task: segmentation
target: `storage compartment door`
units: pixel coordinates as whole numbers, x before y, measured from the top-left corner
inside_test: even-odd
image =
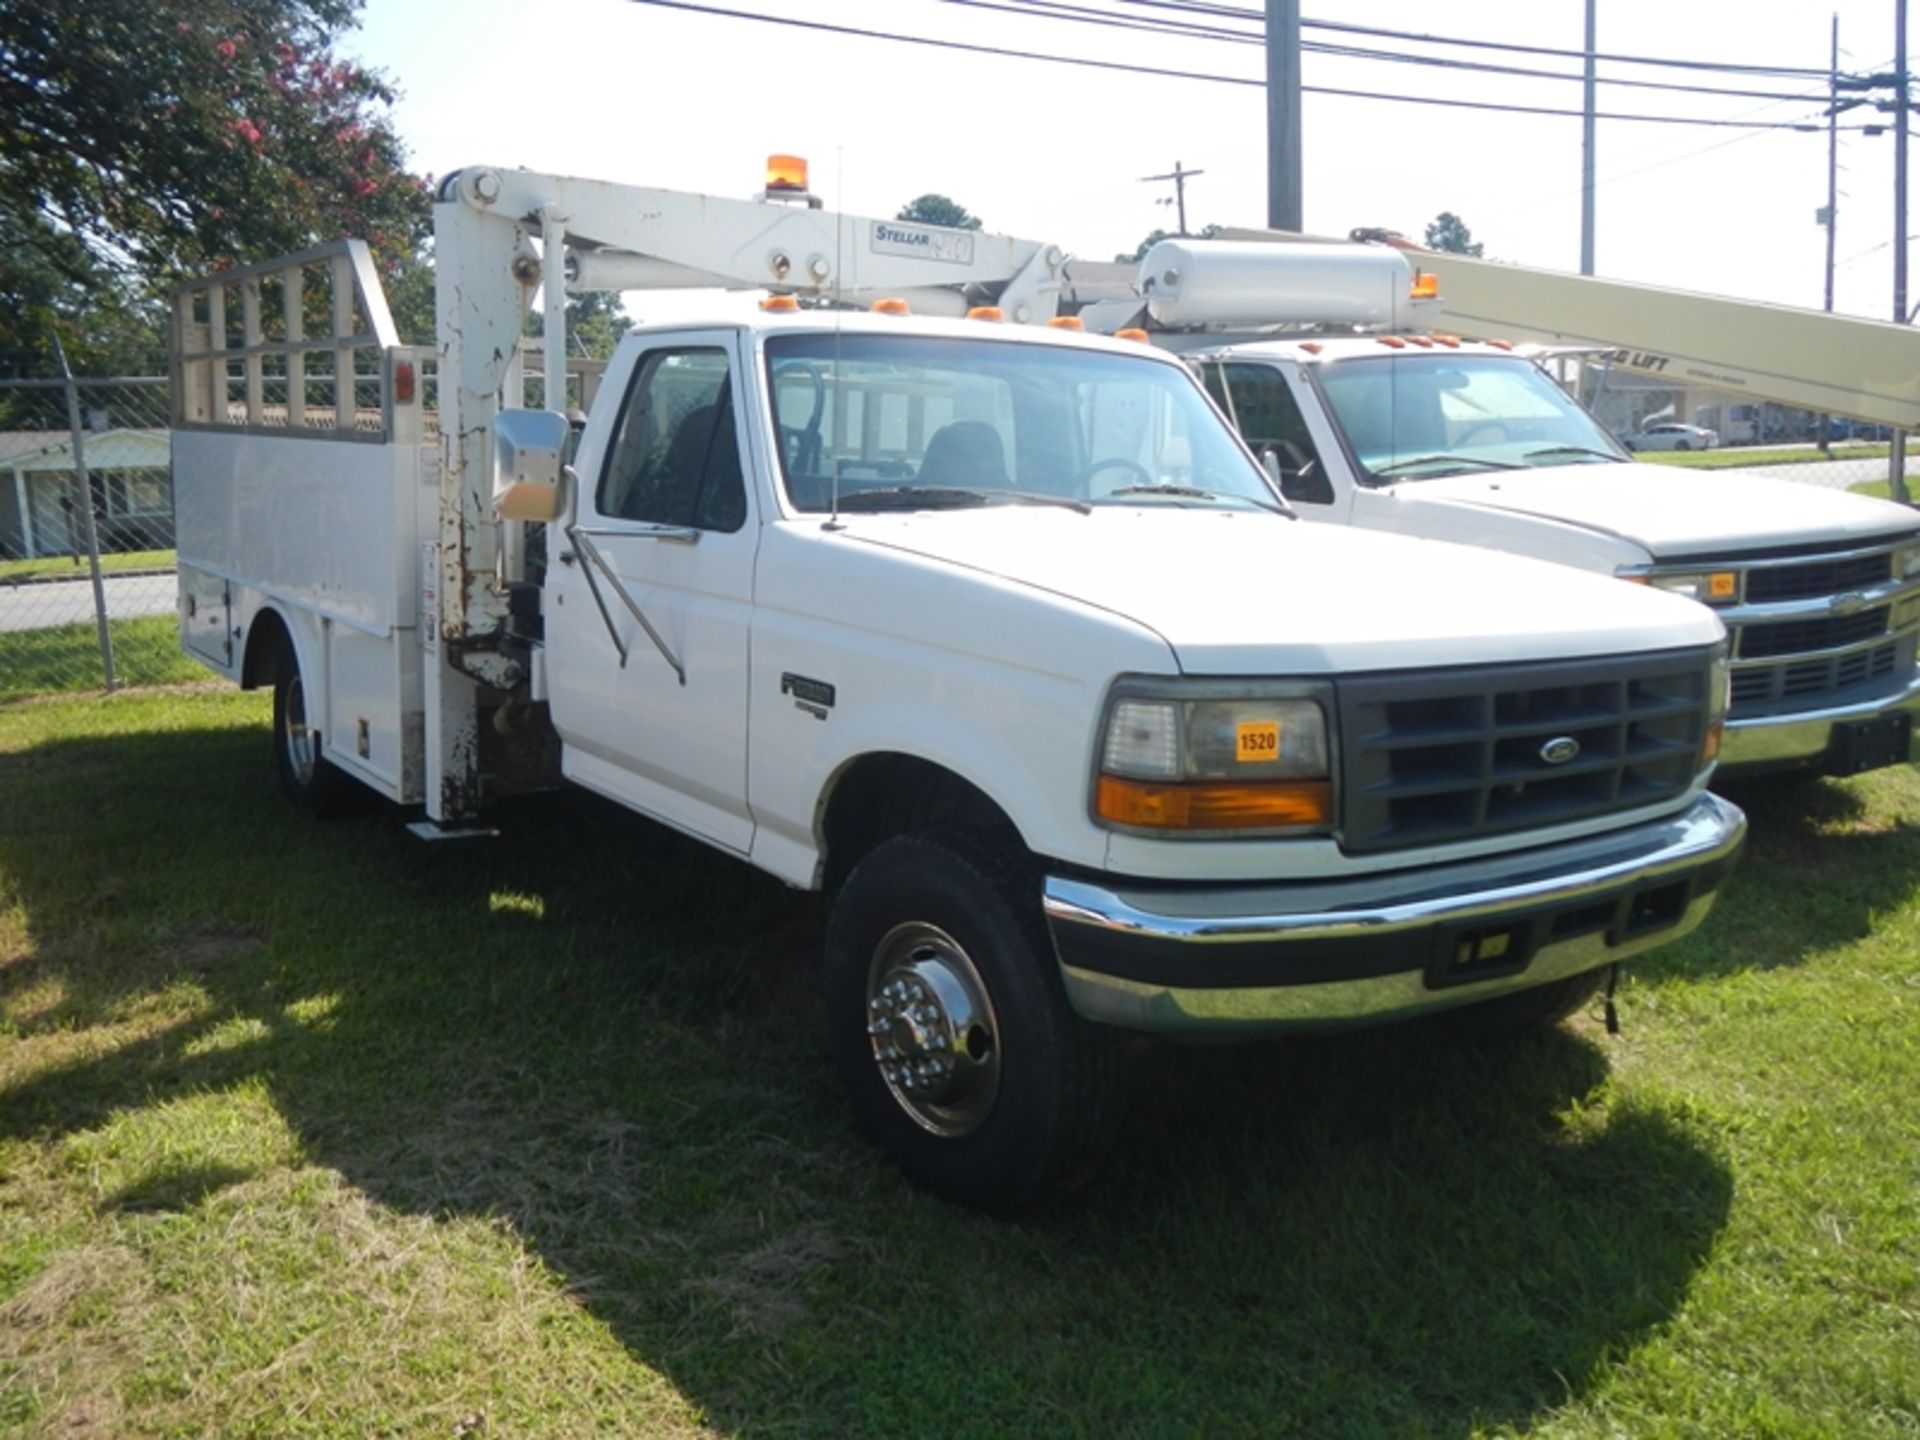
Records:
[[[181,645],[186,652],[229,674],[234,668],[230,586],[227,580],[182,564],[178,570]]]

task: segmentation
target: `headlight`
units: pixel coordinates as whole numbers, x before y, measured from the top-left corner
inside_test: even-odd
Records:
[[[1912,544],[1896,550],[1892,555],[1893,575],[1896,580],[1904,580],[1920,576],[1920,544]]]
[[[1643,578],[1648,585],[1711,605],[1729,604],[1737,600],[1739,589],[1738,575],[1733,570],[1677,573],[1648,573]]]
[[[1233,835],[1298,833],[1330,829],[1334,812],[1326,697],[1319,687],[1286,685],[1270,688],[1247,684],[1122,682],[1110,700],[1102,736],[1092,807],[1096,820],[1115,828],[1154,834]]]
[[[1702,769],[1716,761],[1720,751],[1725,722],[1731,705],[1731,667],[1726,653],[1722,651],[1715,655],[1710,672],[1706,730],[1703,742],[1700,765]]]

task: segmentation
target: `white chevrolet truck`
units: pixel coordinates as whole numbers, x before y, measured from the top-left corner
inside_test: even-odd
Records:
[[[1378,245],[1164,241],[1142,260],[1138,286],[1155,339],[1184,353],[1256,452],[1271,452],[1274,475],[1305,519],[1456,542],[1528,555],[1686,595],[1714,609],[1730,631],[1733,697],[1720,775],[1793,771],[1846,775],[1915,759],[1914,719],[1920,710],[1920,519],[1908,506],[1729,470],[1693,470],[1638,462],[1536,362],[1510,344],[1469,342],[1431,333],[1425,317],[1439,299],[1403,251]],[[1264,326],[1286,326],[1301,333],[1260,336]]]
[[[1708,610],[1676,597],[1513,557],[1298,523],[1179,360],[1135,341],[919,312],[954,294],[1038,322],[1054,299],[1059,252],[989,236],[931,258],[954,234],[837,217],[782,194],[746,202],[480,168],[443,182],[436,217],[440,346],[399,346],[364,250],[354,242],[195,281],[176,296],[177,474],[183,645],[226,677],[274,690],[273,741],[285,790],[322,813],[359,787],[424,812],[427,835],[477,828],[495,797],[572,783],[804,888],[834,890],[823,982],[832,1047],[860,1127],[920,1185],[1003,1214],[1087,1170],[1114,1120],[1120,1036],[1231,1037],[1450,1013],[1463,1028],[1499,1033],[1553,1022],[1624,959],[1691,932],[1706,916],[1744,838],[1739,809],[1708,793],[1726,706],[1725,630]],[[620,343],[576,435],[558,410],[569,379],[550,343],[541,380],[554,409],[521,409],[524,313],[539,286],[553,338],[570,283],[735,283],[785,291],[749,314],[641,328]],[[877,310],[801,309],[794,296],[846,302],[882,294]]]

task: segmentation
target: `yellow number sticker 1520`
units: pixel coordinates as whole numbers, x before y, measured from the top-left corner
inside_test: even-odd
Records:
[[[1280,728],[1277,722],[1272,721],[1242,722],[1237,728],[1236,760],[1241,763],[1269,762],[1277,758],[1280,738]]]

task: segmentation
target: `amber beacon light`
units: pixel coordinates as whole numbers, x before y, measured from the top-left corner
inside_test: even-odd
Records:
[[[766,189],[770,192],[806,193],[809,189],[808,178],[808,163],[803,157],[787,154],[770,154],[767,159],[766,176]]]

